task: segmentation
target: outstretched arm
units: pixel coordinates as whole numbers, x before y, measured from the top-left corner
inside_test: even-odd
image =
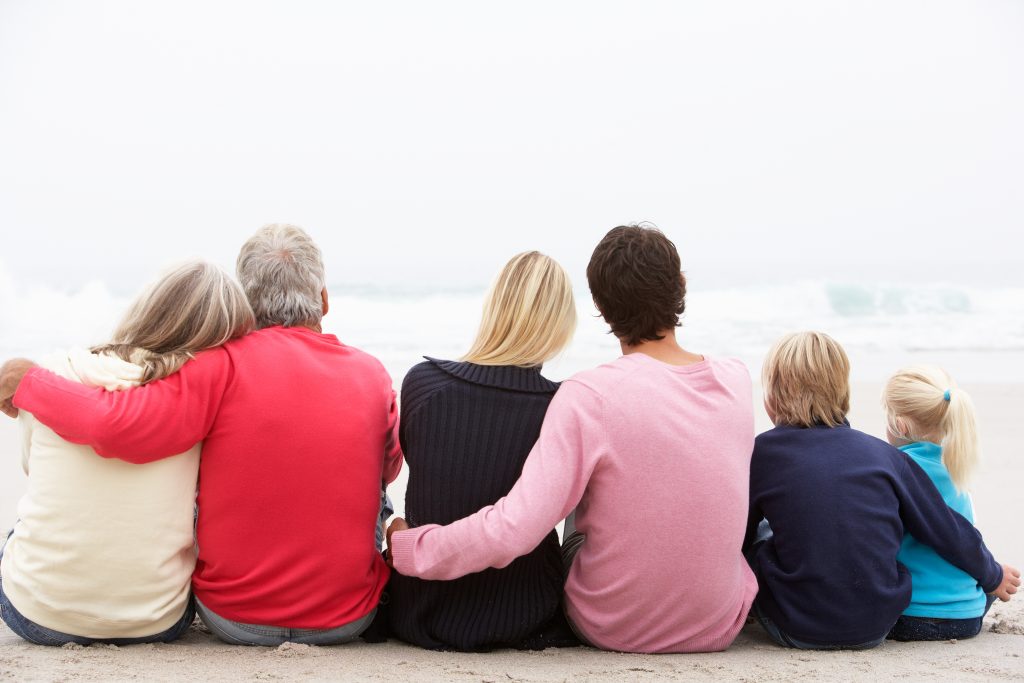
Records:
[[[184,365],[180,371],[168,377],[131,390],[110,392],[76,383],[39,368],[30,369],[18,386],[13,403],[18,408],[32,413],[34,417],[68,441],[92,446],[99,455],[139,463],[149,462],[186,451],[204,438],[211,428],[232,372],[229,354],[222,349],[213,349],[202,353]]]
[[[429,525],[405,531],[394,530],[391,537],[390,550],[394,568],[402,574],[428,579],[452,579],[490,567],[503,568],[516,558],[529,552],[578,504],[601,454],[593,440],[603,430],[600,398],[589,389],[571,380],[562,385],[549,407],[539,438],[526,461],[520,478],[507,496],[471,515],[447,526]]]

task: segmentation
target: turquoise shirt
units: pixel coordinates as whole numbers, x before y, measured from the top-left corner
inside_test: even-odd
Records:
[[[912,578],[912,596],[910,605],[903,613],[908,616],[949,619],[967,619],[981,617],[985,611],[986,597],[974,578],[944,560],[932,548],[905,534],[897,559],[910,571]],[[900,448],[927,473],[949,507],[974,524],[973,509],[970,497],[964,492],[957,491],[941,458],[941,446],[927,442],[916,442]]]

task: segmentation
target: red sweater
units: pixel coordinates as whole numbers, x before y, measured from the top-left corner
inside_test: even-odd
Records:
[[[142,464],[185,451],[197,442],[203,441],[199,478],[198,561],[192,581],[199,601],[219,615],[238,622],[298,628],[330,629],[364,616],[376,607],[390,572],[373,544],[382,482],[392,482],[401,468],[402,454],[397,437],[398,413],[390,377],[376,358],[306,328],[271,327],[198,355],[176,374],[134,390],[110,393],[69,381],[37,368],[26,374],[14,402],[69,441],[92,445],[100,455]]]

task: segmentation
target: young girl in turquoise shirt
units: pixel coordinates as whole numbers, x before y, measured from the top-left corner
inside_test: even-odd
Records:
[[[957,387],[947,373],[933,365],[902,369],[889,379],[882,400],[887,414],[888,440],[912,458],[930,477],[949,507],[974,524],[973,505],[965,488],[979,458],[974,408],[969,395]],[[899,641],[964,639],[975,636],[980,632],[983,618],[994,600],[994,596],[988,596],[971,576],[943,559],[931,548],[907,534],[896,559],[910,571],[912,578],[912,600],[888,636]]]

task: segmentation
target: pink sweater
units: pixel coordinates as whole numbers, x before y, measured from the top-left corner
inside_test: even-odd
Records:
[[[565,589],[568,615],[589,641],[604,649],[638,652],[688,652],[724,650],[740,631],[758,586],[741,553],[747,513],[753,432],[751,382],[744,364],[734,359],[711,359],[689,366],[670,366],[638,352],[580,374],[563,383],[549,407],[539,440],[528,457],[519,481],[504,499],[448,526],[429,525],[394,534],[391,542],[395,567],[400,573],[428,579],[452,579],[490,567],[503,567],[534,548],[555,525],[576,508],[576,527],[587,537],[571,568]]]

